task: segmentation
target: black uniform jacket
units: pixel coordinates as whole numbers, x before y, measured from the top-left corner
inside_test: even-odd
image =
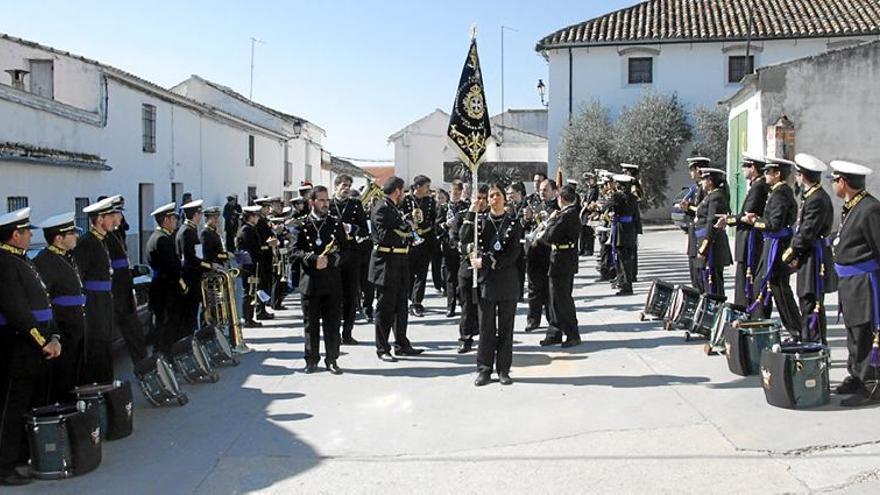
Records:
[[[85,299],[82,285],[78,270],[71,254],[55,247],[50,246],[39,253],[34,259],[34,263],[49,294],[52,304],[53,314],[57,328],[64,340],[74,341],[82,338],[85,330],[85,316],[84,309]]]
[[[104,242],[111,259],[112,275],[112,289],[115,311],[136,312],[136,302],[133,289],[133,280],[125,241],[126,235],[125,230],[121,227],[115,231],[111,232],[105,237]]]
[[[543,241],[551,247],[551,255],[549,273],[551,277],[578,273],[578,242],[581,230],[581,223],[577,206],[573,204],[567,206],[548,221],[548,226],[543,235]]]
[[[262,245],[255,225],[244,223],[239,230],[236,237],[236,247],[239,252],[246,253],[250,259],[240,263],[240,268],[253,274],[260,259]]]
[[[765,234],[779,232],[783,229],[792,227],[796,220],[798,206],[791,188],[786,182],[780,182],[771,187],[763,216],[757,219],[753,226]],[[784,276],[789,270],[788,266],[782,262],[782,255],[790,244],[792,238],[779,239],[779,247],[775,260],[768,260],[771,247],[770,239],[766,239],[762,251],[761,262],[759,266],[757,280],[763,280],[768,262],[774,262],[774,273]]]
[[[301,294],[305,297],[335,293],[341,293],[342,285],[340,272],[341,252],[346,246],[346,234],[342,225],[335,217],[328,215],[321,219],[312,214],[303,224],[297,235],[293,248],[293,256],[301,265],[302,269],[299,287]],[[326,268],[320,270],[316,268],[317,258],[324,253],[328,259],[328,264]]]
[[[408,195],[403,198],[400,210],[405,215],[409,214],[411,219],[412,212],[418,207],[422,212],[422,220],[417,226],[417,232],[423,239],[430,240],[434,238],[434,225],[436,220],[437,214],[436,200],[430,196],[426,196],[421,198],[417,198],[413,195]]]
[[[216,228],[210,225],[206,225],[200,234],[200,238],[202,246],[202,250],[204,261],[222,265],[226,264],[229,259],[229,255],[224,248],[222,240],[220,235]]]
[[[735,247],[735,261],[741,263],[747,263],[747,250],[749,233],[754,230],[752,225],[741,220],[748,213],[754,213],[759,217],[763,215],[767,201],[769,187],[764,177],[761,176],[752,181],[741,208],[739,216],[732,216],[728,218],[728,226],[736,226]],[[763,245],[763,237],[759,231],[754,234],[754,246],[753,261],[757,264]]]
[[[876,261],[880,260],[880,202],[872,196],[863,192],[844,205],[837,238],[834,242],[835,262],[842,265],[852,265],[872,260]],[[843,314],[844,322],[847,327],[853,327],[871,322],[873,318],[873,310],[871,285],[867,274],[853,277],[841,277],[839,281],[838,298]]]
[[[345,242],[340,247],[342,257],[341,261],[344,267],[359,263],[361,258],[358,253],[360,244],[369,237],[369,229],[367,223],[367,218],[362,204],[358,199],[349,198],[342,200],[334,198],[330,203],[329,214],[334,217],[343,229]],[[342,224],[349,224],[348,231]]]
[[[697,209],[694,225],[694,230],[698,245],[698,254],[703,257],[703,264],[707,263],[711,252],[714,267],[731,265],[733,261],[725,228],[715,229],[715,224],[718,220],[717,215],[725,215],[729,213],[729,199],[722,189],[715,189],[704,197]]]
[[[199,289],[201,280],[202,273],[211,269],[211,265],[200,258],[197,253],[196,248],[200,243],[197,225],[187,219],[183,226],[177,231],[176,238],[176,248],[182,260],[182,271],[185,283],[193,290],[189,293],[194,296],[200,293]]]
[[[687,252],[689,257],[696,257],[698,248],[693,221],[696,215],[697,208],[705,195],[705,193],[700,184],[701,183],[696,183],[694,196],[689,199],[689,205],[685,213],[685,214],[691,218],[691,221],[688,225],[688,239]]]
[[[0,309],[3,319],[0,323],[0,356],[10,360],[1,364],[5,367],[10,365],[9,376],[15,377],[20,373],[28,374],[39,367],[43,361],[41,350],[55,332],[54,324],[46,310],[51,310],[49,295],[35,266],[25,255],[25,251],[0,242]]]
[[[180,260],[175,248],[174,240],[170,231],[160,228],[152,233],[147,243],[147,261],[153,272],[150,290],[150,302],[151,306],[166,304],[182,294],[185,289],[196,290],[187,286],[183,280]]]
[[[834,266],[830,237],[833,225],[833,207],[829,195],[819,184],[803,192],[797,218],[797,226],[789,248],[783,255],[783,262],[788,263],[795,259],[799,260],[797,287],[797,295],[817,294],[817,273],[822,277],[824,294],[835,292],[837,288],[837,278]],[[821,249],[822,261],[822,268],[818,267],[817,249]]]
[[[271,267],[273,260],[273,256],[271,248],[267,243],[270,239],[276,238],[268,219],[261,214],[256,224],[256,230],[260,245],[258,258],[253,259],[255,263],[259,263],[262,270],[271,272]]]
[[[635,220],[635,216],[638,209],[637,198],[627,191],[617,191],[611,197],[609,203],[609,210],[614,212],[617,223],[616,228],[618,229],[617,238],[617,246],[635,248],[637,244],[638,229]],[[627,219],[630,221],[623,221]]]
[[[112,276],[111,259],[104,241],[106,236],[92,230],[83,235],[79,240],[76,247],[72,253],[75,260],[84,284],[88,284],[89,281],[110,282]]]
[[[473,245],[473,230],[471,227],[469,239],[461,237],[462,228],[470,213],[466,207],[458,211],[450,223],[450,247],[458,252],[460,259],[458,277],[467,280],[472,280],[473,270],[470,264],[469,252]]]
[[[488,300],[515,301],[519,299],[519,274],[516,263],[522,249],[519,241],[522,236],[522,227],[514,216],[506,212],[497,218],[489,212],[479,214],[479,247],[477,255],[482,258],[482,267],[477,274],[481,297]],[[460,231],[461,238],[472,240],[468,244],[472,244],[476,214],[468,211]]]
[[[411,228],[404,219],[402,213],[389,198],[377,202],[371,213],[372,235],[374,245],[370,260],[369,275],[368,280],[377,286],[397,286],[405,290],[409,284],[410,276],[408,255],[411,236]]]

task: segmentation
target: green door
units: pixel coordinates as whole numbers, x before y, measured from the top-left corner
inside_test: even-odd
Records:
[[[728,171],[729,184],[731,188],[730,207],[732,212],[738,213],[745,198],[747,187],[747,183],[741,172],[742,153],[747,149],[748,145],[747,140],[748,112],[744,111],[729,121]]]

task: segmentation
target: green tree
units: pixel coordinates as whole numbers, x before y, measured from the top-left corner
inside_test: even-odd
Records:
[[[612,169],[616,163],[613,156],[613,128],[610,117],[609,110],[596,100],[591,103],[581,105],[571,124],[565,129],[561,142],[559,157],[559,163],[562,168],[565,178],[579,180],[584,172],[596,169]]]
[[[684,147],[692,139],[692,128],[688,121],[687,113],[676,94],[671,95],[649,92],[633,107],[624,107],[614,127],[614,154],[620,161],[639,164],[645,199],[649,206],[658,207],[665,205],[667,201],[668,172],[674,168],[681,156]]]
[[[719,107],[713,108],[699,107],[694,111],[695,129],[695,140],[693,152],[694,156],[704,156],[710,159],[713,166],[724,169],[726,161],[728,138],[728,112],[723,108]]]

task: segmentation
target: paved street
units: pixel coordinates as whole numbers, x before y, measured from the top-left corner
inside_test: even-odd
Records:
[[[513,386],[473,387],[475,354],[456,355],[457,320],[444,317],[442,300],[429,288],[428,316],[411,322],[409,334],[415,345],[427,348],[425,355],[390,364],[377,361],[372,345],[373,326],[359,325],[354,332],[362,345],[343,348],[341,378],[324,371],[312,376],[302,375],[302,324],[297,310],[246,337],[256,352],[244,357],[240,367],[224,369],[219,384],[184,386],[192,401],[184,408],[152,408],[137,396],[134,436],[105,445],[102,467],[77,479],[37,483],[8,493],[133,494],[334,493],[755,493],[878,493],[880,489],[880,409],[841,410],[836,404],[817,410],[795,412],[767,406],[757,377],[742,378],[729,374],[723,357],[705,357],[702,342],[685,342],[682,332],[665,332],[657,322],[638,322],[650,280],[687,281],[682,233],[665,229],[642,236],[639,282],[633,297],[614,298],[608,285],[596,283],[592,259],[584,259],[574,287],[584,345],[572,349],[540,348],[541,333],[515,332]],[[833,381],[843,378],[846,357],[842,327],[833,325]],[[518,330],[526,325],[522,306],[517,317]],[[829,316],[837,313],[835,301],[829,301]]]

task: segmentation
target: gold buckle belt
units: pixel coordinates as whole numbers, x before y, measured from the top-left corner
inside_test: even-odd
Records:
[[[568,244],[554,244],[551,246],[553,251],[558,250],[564,250],[571,249],[575,247],[575,243],[570,243]]]
[[[381,246],[377,246],[375,249],[379,252],[385,253],[400,254],[409,254],[409,247],[396,248]]]

